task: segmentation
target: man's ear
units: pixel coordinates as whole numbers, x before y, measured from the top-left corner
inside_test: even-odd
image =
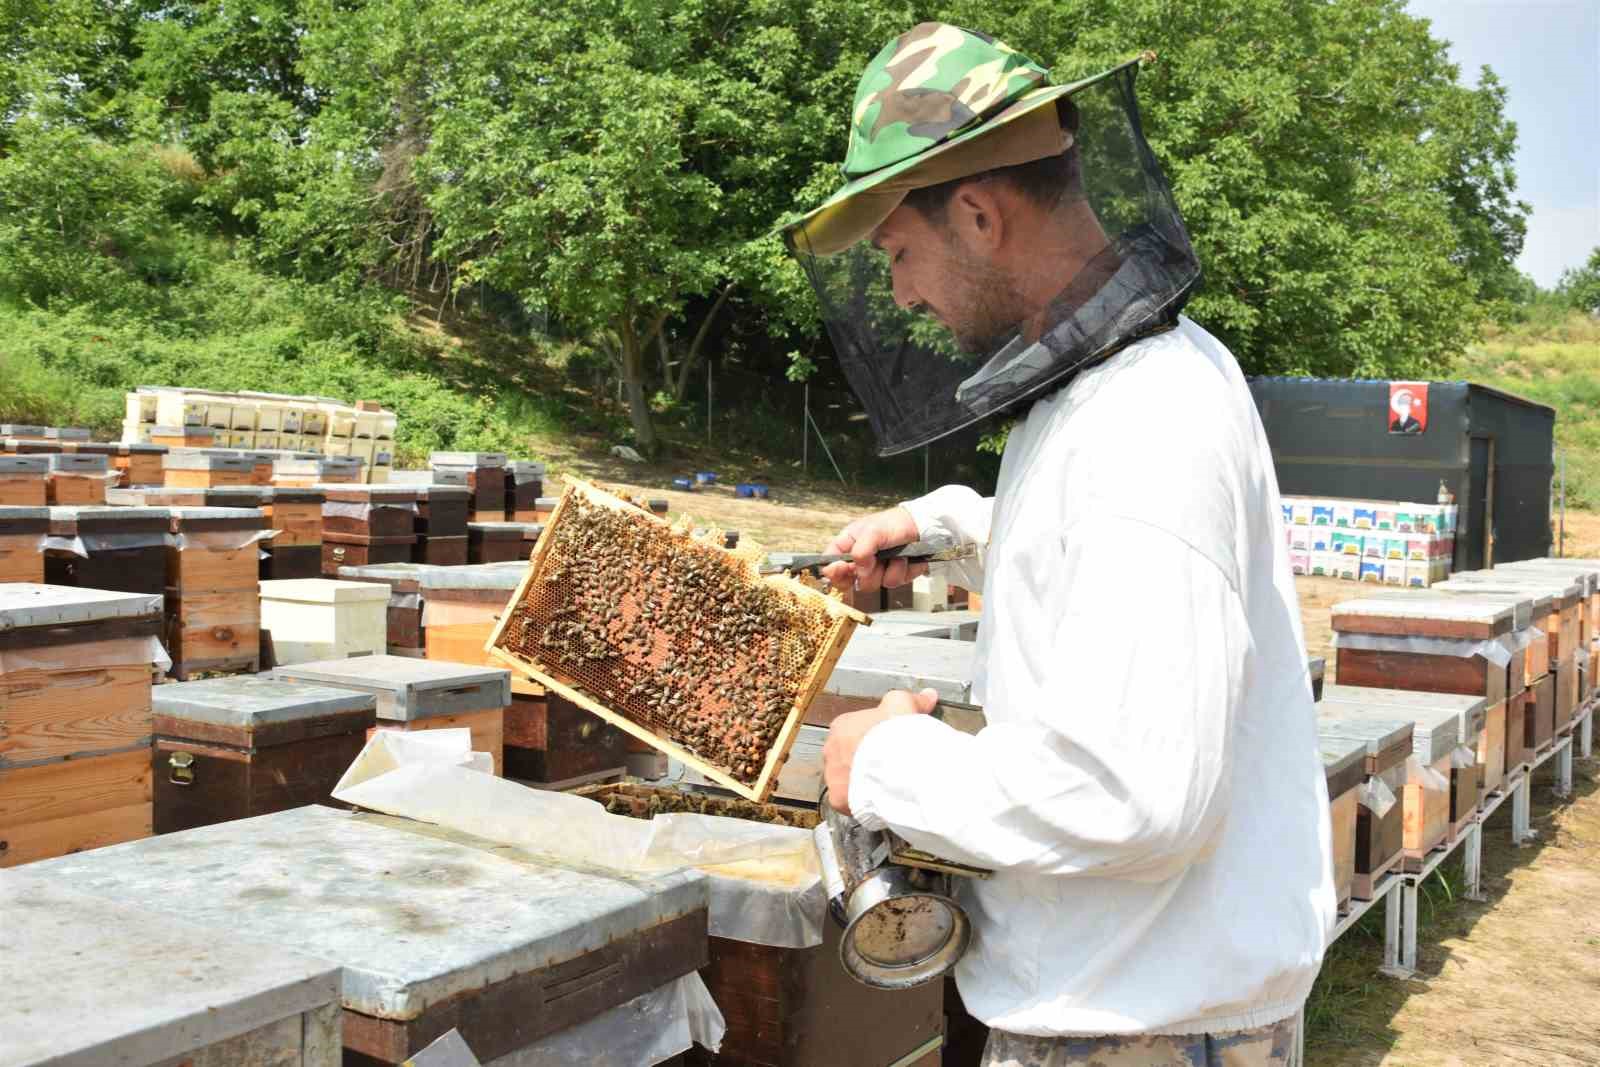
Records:
[[[990,252],[998,250],[1005,241],[1007,223],[1006,200],[997,194],[997,187],[994,182],[976,181],[966,183],[957,188],[950,200],[947,212],[948,222],[970,248]]]

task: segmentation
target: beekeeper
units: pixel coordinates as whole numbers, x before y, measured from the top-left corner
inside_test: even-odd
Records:
[[[953,26],[928,22],[891,41],[865,69],[855,99],[842,190],[784,226],[787,242],[812,279],[839,358],[888,456],[998,416],[1013,419],[993,499],[954,485],[848,525],[829,547],[867,562],[835,565],[828,578],[870,589],[909,580],[905,564],[877,565],[872,551],[914,539],[959,538],[984,546],[975,563],[951,564],[950,580],[984,593],[973,692],[989,724],[972,737],[927,716],[934,694],[890,693],[876,709],[839,717],[824,750],[826,786],[835,803],[872,827],[890,827],[924,850],[996,871],[991,880],[961,883],[976,936],[956,975],[967,1008],[991,1028],[987,1065],[1265,1064],[1284,1061],[1335,915],[1326,796],[1302,636],[1268,445],[1240,367],[1222,344],[1180,312],[1202,274],[1166,180],[1143,136],[1133,89],[1140,60],[1068,85],[1001,43]]]

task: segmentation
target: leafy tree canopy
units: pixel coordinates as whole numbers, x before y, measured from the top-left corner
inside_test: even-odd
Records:
[[[161,304],[160,276],[125,253],[200,232],[233,236],[268,268],[338,292],[376,289],[469,308],[515,304],[526,321],[546,321],[608,353],[627,392],[639,443],[654,443],[647,398],[657,385],[680,400],[698,361],[730,355],[779,381],[790,360],[826,362],[808,289],[769,231],[780,217],[837,186],[855,80],[870,56],[897,31],[932,17],[988,31],[1071,78],[1153,47],[1162,57],[1139,80],[1149,136],[1168,169],[1208,275],[1190,313],[1225,339],[1251,373],[1423,376],[1443,372],[1495,300],[1515,299],[1525,283],[1510,265],[1521,248],[1527,207],[1517,200],[1505,89],[1488,69],[1463,86],[1440,41],[1397,0],[962,0],[947,3],[748,0],[556,0],[533,8],[514,0],[0,0],[0,286],[36,305],[112,302]]]

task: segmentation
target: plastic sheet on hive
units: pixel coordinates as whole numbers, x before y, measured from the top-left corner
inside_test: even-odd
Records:
[[[501,661],[747,799],[761,801],[770,794],[808,706],[825,681],[856,624],[870,620],[838,599],[785,575],[761,577],[749,553],[731,551],[584,483],[573,481],[560,499],[534,554],[530,567],[490,640],[490,648]]]

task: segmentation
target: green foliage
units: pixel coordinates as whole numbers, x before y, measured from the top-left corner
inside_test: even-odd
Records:
[[[1571,269],[1563,274],[1558,287],[1558,295],[1571,307],[1591,315],[1600,316],[1600,247],[1596,247],[1591,253],[1584,267]]]
[[[1600,320],[1565,306],[1556,321],[1545,314],[1513,326],[1488,328],[1484,341],[1469,348],[1460,368],[1463,377],[1553,406],[1558,411],[1555,427],[1557,451],[1566,455],[1568,507],[1600,509]]]
[[[481,398],[534,387],[513,353],[448,351],[398,324],[417,306],[479,338],[512,331],[527,357],[536,324],[586,349],[557,375],[608,395],[618,376],[627,386],[639,443],[651,444],[651,395],[667,391],[684,412],[698,410],[683,390],[697,358],[765,375],[835,377],[807,281],[769,232],[776,221],[837,187],[856,77],[884,41],[923,18],[942,18],[994,34],[1068,77],[1098,70],[1147,46],[1163,56],[1139,81],[1152,143],[1169,170],[1208,275],[1191,313],[1229,342],[1249,372],[1422,376],[1443,373],[1488,310],[1503,324],[1529,321],[1528,284],[1509,267],[1523,240],[1502,88],[1489,71],[1464,88],[1441,43],[1396,0],[1056,0],[780,4],[772,0],[555,0],[532,17],[516,0],[0,0],[0,300],[54,347],[35,356],[49,373],[89,369],[75,330],[105,329],[141,352],[189,356],[127,356],[121,379],[216,372],[229,385],[318,380],[318,391],[404,397],[420,440],[490,438],[520,424],[462,398],[454,408],[416,382]]]

